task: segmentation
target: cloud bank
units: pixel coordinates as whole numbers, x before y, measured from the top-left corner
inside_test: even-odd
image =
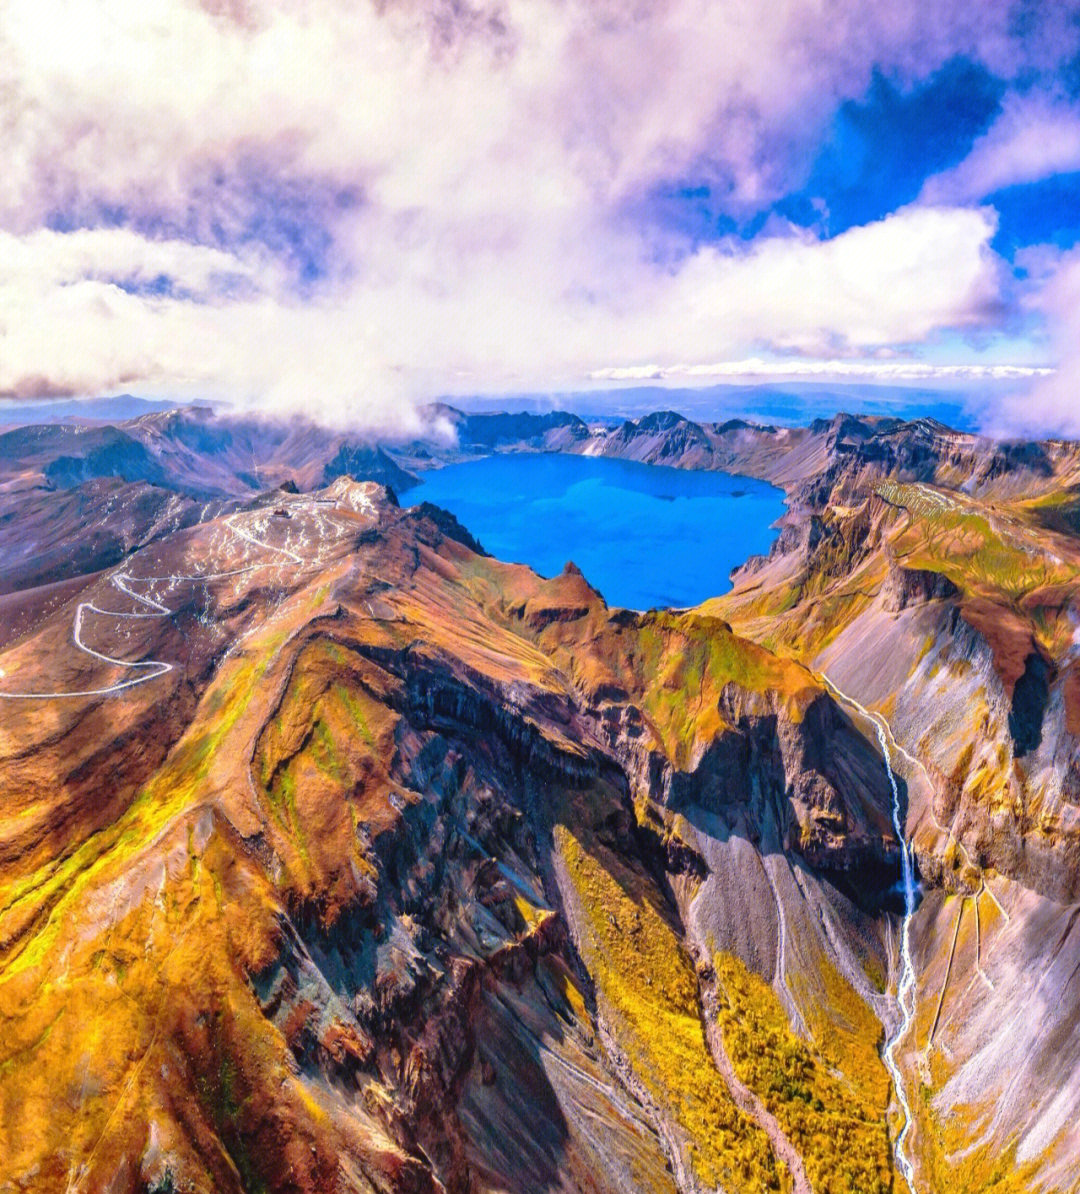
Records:
[[[914,0],[786,0],[763,8],[756,0],[401,0],[374,4],[318,0],[121,0],[105,5],[9,0],[0,29],[0,115],[6,166],[0,177],[0,395],[94,394],[125,388],[153,395],[218,397],[259,410],[307,413],[388,432],[416,426],[415,405],[436,395],[564,388],[620,370],[684,370],[681,376],[717,377],[718,360],[854,361],[886,353],[911,357],[943,335],[988,336],[1012,317],[1052,321],[1051,300],[1021,293],[994,247],[996,213],[979,201],[989,188],[1072,161],[1077,148],[1051,100],[1008,101],[998,122],[956,169],[929,181],[919,202],[830,239],[773,217],[753,237],[723,231],[703,242],[650,217],[657,188],[704,187],[733,221],[749,218],[804,181],[838,104],[866,93],[875,69],[910,87],[959,54],[1007,78],[1051,69],[1068,49],[1065,4],[1019,33],[1013,3],[928,5]]]
[[[750,358],[702,365],[653,365],[614,367],[596,370],[590,374],[591,380],[621,382],[680,380],[714,380],[797,379],[801,380],[902,382],[967,380],[1012,381],[1054,376],[1053,368],[1010,365],[943,365],[914,361],[809,360],[778,361]]]

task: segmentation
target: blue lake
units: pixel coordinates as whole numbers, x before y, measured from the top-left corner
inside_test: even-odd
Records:
[[[776,534],[769,527],[783,512],[782,491],[762,482],[718,472],[690,471],[611,459],[549,454],[512,454],[446,466],[422,474],[423,485],[406,493],[405,502],[430,501],[452,512],[493,556],[527,564],[546,577],[554,575],[571,559],[611,605],[637,609],[693,605],[730,589],[729,572],[753,554],[767,552]]]

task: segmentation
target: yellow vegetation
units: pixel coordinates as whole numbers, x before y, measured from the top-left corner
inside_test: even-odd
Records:
[[[825,955],[819,951],[814,959],[812,978],[808,971],[789,972],[788,979],[818,1051],[828,1064],[846,1080],[859,1103],[871,1108],[883,1119],[890,1096],[890,1082],[879,1052],[883,1034],[882,1026],[871,1010]]]
[[[750,692],[772,694],[780,702],[786,702],[796,721],[801,714],[802,703],[815,686],[809,674],[795,664],[781,660],[760,647],[734,635],[722,621],[697,615],[661,613],[652,615],[641,627],[634,650],[639,674],[650,678],[643,694],[644,705],[660,732],[666,749],[676,765],[684,765],[693,747],[714,737],[724,727],[718,708],[719,697],[725,685],[732,681]]]
[[[700,1018],[696,976],[670,925],[645,892],[646,881],[594,841],[587,848],[563,827],[557,827],[556,838],[582,909],[582,948],[597,989],[597,1000],[618,1044],[656,1103],[667,1111],[689,1137],[691,1161],[699,1180],[745,1194],[783,1189],[788,1178],[776,1160],[764,1132],[737,1108],[712,1060]]]
[[[816,1194],[885,1194],[892,1189],[891,1153],[882,1107],[866,1100],[859,1091],[832,1074],[828,1062],[791,1031],[783,1009],[773,989],[732,954],[720,953],[714,959],[719,999],[718,1011],[726,1049],[739,1078],[763,1100],[803,1158],[807,1176]]]
[[[963,590],[990,589],[1014,599],[1043,586],[1069,583],[1076,580],[1076,569],[1049,555],[1022,523],[1003,510],[993,513],[975,500],[923,486],[888,481],[881,484],[878,492],[892,504],[906,509],[912,517],[908,530],[899,538],[898,551],[909,556],[915,565],[943,572]]]

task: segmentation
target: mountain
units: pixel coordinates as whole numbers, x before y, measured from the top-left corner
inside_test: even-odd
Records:
[[[447,463],[478,458],[497,452],[576,452],[590,439],[590,427],[577,415],[561,411],[540,413],[527,411],[472,413],[463,411],[444,403],[432,403],[419,412],[427,431],[409,443],[395,444],[393,450],[396,459],[407,468],[417,471]]]
[[[770,966],[777,953],[773,910],[755,927],[737,909],[781,883],[808,909],[835,907],[835,940],[815,934],[820,956],[837,953],[864,987],[887,966],[881,901],[897,869],[882,762],[815,679],[703,616],[611,612],[573,568],[551,581],[474,553],[450,521],[398,509],[379,488],[342,481],[311,496],[278,493],[256,508],[166,533],[126,558],[122,572],[96,576],[3,655],[5,690],[100,692],[84,701],[23,702],[1,733],[8,815],[3,840],[0,1003],[7,1027],[2,1090],[7,1175],[46,1188],[75,1172],[88,1187],[305,1188],[535,1188],[586,1179],[594,1189],[701,1187],[746,1180],[765,1190],[785,1187],[781,1157],[790,1145],[808,1174],[841,1163],[826,1124],[865,1144],[866,1156],[842,1162],[887,1189],[886,1080],[873,1048],[882,1028],[866,1009],[837,1036],[828,1021],[859,999],[842,973],[830,970],[811,1045],[783,1031],[764,1058],[725,1047],[701,1027],[699,999],[783,1023],[783,1005],[738,957],[740,946]],[[108,694],[125,675],[106,658],[119,651],[146,667],[170,665],[150,682]],[[92,606],[96,612],[82,654],[68,635],[71,617]],[[742,885],[724,872],[738,859],[757,859]],[[788,1066],[799,1083],[775,1092],[770,1084]]]
[[[916,1140],[931,1188],[952,1188],[958,1152],[975,1189],[990,1189],[1004,1157],[1033,1184],[1067,1190],[1075,1179],[1080,1051],[1072,1027],[1080,1010],[1080,947],[1073,933],[1080,878],[1080,664],[1076,636],[1080,546],[1070,520],[1078,495],[1076,444],[1021,444],[990,447],[937,426],[921,424],[837,444],[827,468],[792,493],[794,515],[769,559],[752,561],[737,575],[733,593],[706,606],[755,639],[805,664],[886,720],[909,791],[907,823],[927,892],[914,926],[918,1008],[909,1074],[925,1093]]]
[[[917,1012],[906,1064],[908,1083],[921,1092],[910,1142],[929,1190],[1000,1189],[1003,1172],[1016,1174],[1021,1188],[1073,1189],[1080,1094],[1080,1048],[1071,1029],[1080,1011],[1080,947],[1074,935],[1080,871],[1080,660],[1078,654],[1080,555],[1080,446],[1071,442],[1000,442],[950,429],[934,421],[840,415],[792,430],[739,422],[699,425],[668,412],[593,434],[589,454],[743,473],[783,486],[789,508],[770,558],[751,561],[736,575],[734,591],[702,608],[730,622],[739,633],[810,668],[868,733],[884,732],[894,762],[907,786],[906,832],[913,842],[926,898],[913,922]]]
[[[551,580],[488,556],[451,515],[346,477],[349,445],[294,430],[247,428],[202,415],[151,416],[80,441],[24,429],[1,492],[0,701],[0,1183],[27,1190],[194,1191],[903,1191],[909,1162],[919,1191],[1008,1192],[1074,1189],[1080,1085],[1077,915],[1080,683],[1076,633],[1080,451],[1072,443],[997,444],[929,422],[840,416],[795,429],[691,422],[670,411],[605,429],[554,416],[455,416],[459,436],[395,449],[411,465],[498,451],[569,450],[753,474],[784,486],[789,508],[772,554],[746,562],[729,594],[690,611],[610,609],[573,564]],[[165,478],[48,480],[50,461],[130,447],[144,446]],[[275,484],[259,491],[239,480],[240,459],[254,442]],[[922,892],[910,919],[901,890],[910,841]],[[915,985],[910,1025],[896,993],[909,974]]]
[[[790,494],[816,480],[822,487],[815,497],[819,506],[844,474],[850,487],[869,480],[884,476],[942,484],[946,487],[1032,495],[1080,484],[1080,447],[1072,441],[1005,442],[951,429],[932,419],[901,420],[893,417],[840,414],[802,427],[763,425],[742,419],[697,423],[674,411],[660,411],[613,426],[586,424],[576,416],[557,411],[549,415],[492,413],[467,415],[444,405],[427,408],[429,422],[439,418],[465,431],[453,445],[434,437],[424,441],[427,454],[420,467],[494,451],[562,451],[690,469],[713,469],[757,477],[782,487]],[[551,428],[566,429],[553,442]]]
[[[128,394],[92,399],[57,399],[22,402],[6,399],[0,403],[0,427],[53,423],[63,421],[92,422],[130,419],[144,414],[172,409],[175,403],[162,399],[147,399]]]
[[[323,486],[342,474],[373,481],[402,491],[417,483],[415,477],[397,464],[381,446],[304,421],[277,422],[218,414],[209,407],[195,406],[146,414],[114,424],[55,423],[15,427],[0,435],[0,493],[22,492],[32,488],[72,488],[84,482],[105,478],[147,482],[202,499],[250,495],[289,481],[306,491]]]

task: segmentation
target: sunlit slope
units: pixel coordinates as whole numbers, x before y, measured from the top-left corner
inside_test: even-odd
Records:
[[[0,1177],[39,1190],[706,1190],[889,1190],[894,1180],[886,1121],[890,1092],[876,1051],[889,1017],[887,917],[875,902],[896,874],[881,760],[808,670],[743,640],[713,617],[612,612],[573,570],[550,581],[477,554],[457,524],[433,511],[401,511],[376,487],[343,483],[311,497],[281,493],[248,510],[158,539],[123,563],[134,587],[170,612],[131,623],[101,614],[89,656],[70,639],[74,601],[53,610],[0,654],[9,690],[110,689],[126,660],[160,660],[172,668],[136,686],[96,697],[4,702],[5,865],[0,875]],[[105,574],[88,593],[119,616],[121,593]],[[779,947],[782,918],[803,917],[798,942]]]
[[[862,488],[845,479],[767,561],[755,561],[739,575],[733,593],[705,607],[765,645],[803,663],[889,722],[910,797],[908,824],[929,891],[916,923],[920,1011],[904,1064],[923,1092],[916,1146],[931,1180],[955,1189],[1074,1188],[1074,1112],[1080,1108],[1072,1024],[1080,997],[1072,977],[1080,952],[1072,933],[1080,858],[1080,782],[1077,768],[1080,695],[1077,646],[1080,546],[1068,518],[1075,492],[1068,487],[1029,494],[1006,478],[978,494],[933,484],[878,477]],[[869,734],[872,723],[848,705]]]

